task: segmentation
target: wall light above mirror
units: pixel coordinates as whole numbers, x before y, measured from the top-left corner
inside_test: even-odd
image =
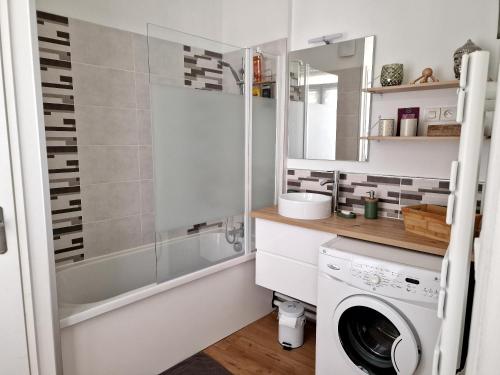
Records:
[[[374,36],[338,42],[306,49],[289,52],[289,74],[290,96],[288,106],[288,157],[294,159],[368,161],[368,140],[360,138],[369,135],[371,100],[371,95],[365,90],[371,86],[373,70]]]

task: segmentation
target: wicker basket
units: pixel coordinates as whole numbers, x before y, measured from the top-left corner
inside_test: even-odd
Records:
[[[446,212],[447,208],[441,206],[424,204],[424,205],[411,206],[402,208],[404,219],[405,230],[416,234],[440,241],[449,242],[451,230],[451,226],[446,223]],[[477,214],[475,218],[475,230],[476,234],[480,232],[481,215]]]

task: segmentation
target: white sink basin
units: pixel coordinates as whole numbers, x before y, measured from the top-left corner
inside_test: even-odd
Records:
[[[311,220],[328,218],[331,214],[331,208],[332,198],[326,195],[311,193],[288,193],[280,195],[278,202],[278,211],[280,215],[291,218],[300,219]]]

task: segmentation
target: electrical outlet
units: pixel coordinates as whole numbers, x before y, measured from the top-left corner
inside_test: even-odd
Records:
[[[439,121],[442,122],[456,122],[457,108],[456,106],[444,106],[446,107],[441,107],[440,113],[440,117]]]
[[[425,108],[424,111],[424,116],[423,118],[425,122],[435,122],[440,121],[441,109],[442,108],[436,107],[432,107],[430,108]]]

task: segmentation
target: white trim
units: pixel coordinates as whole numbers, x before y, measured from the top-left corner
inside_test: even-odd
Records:
[[[55,270],[51,226],[47,160],[45,145],[45,135],[43,119],[41,85],[34,0],[2,0],[2,12],[3,22],[8,16],[8,30],[2,29],[3,61],[7,76],[6,98],[9,120],[9,129],[18,231],[19,248],[25,300],[25,309],[32,374],[52,375],[61,373],[62,368],[55,281]]]
[[[253,251],[251,244],[252,232],[252,220],[250,217],[250,213],[252,209],[252,102],[253,74],[253,52],[252,48],[247,48],[244,50],[245,54],[244,66],[245,82],[244,98],[245,104],[245,176],[244,229],[245,244],[244,248],[246,255]]]

